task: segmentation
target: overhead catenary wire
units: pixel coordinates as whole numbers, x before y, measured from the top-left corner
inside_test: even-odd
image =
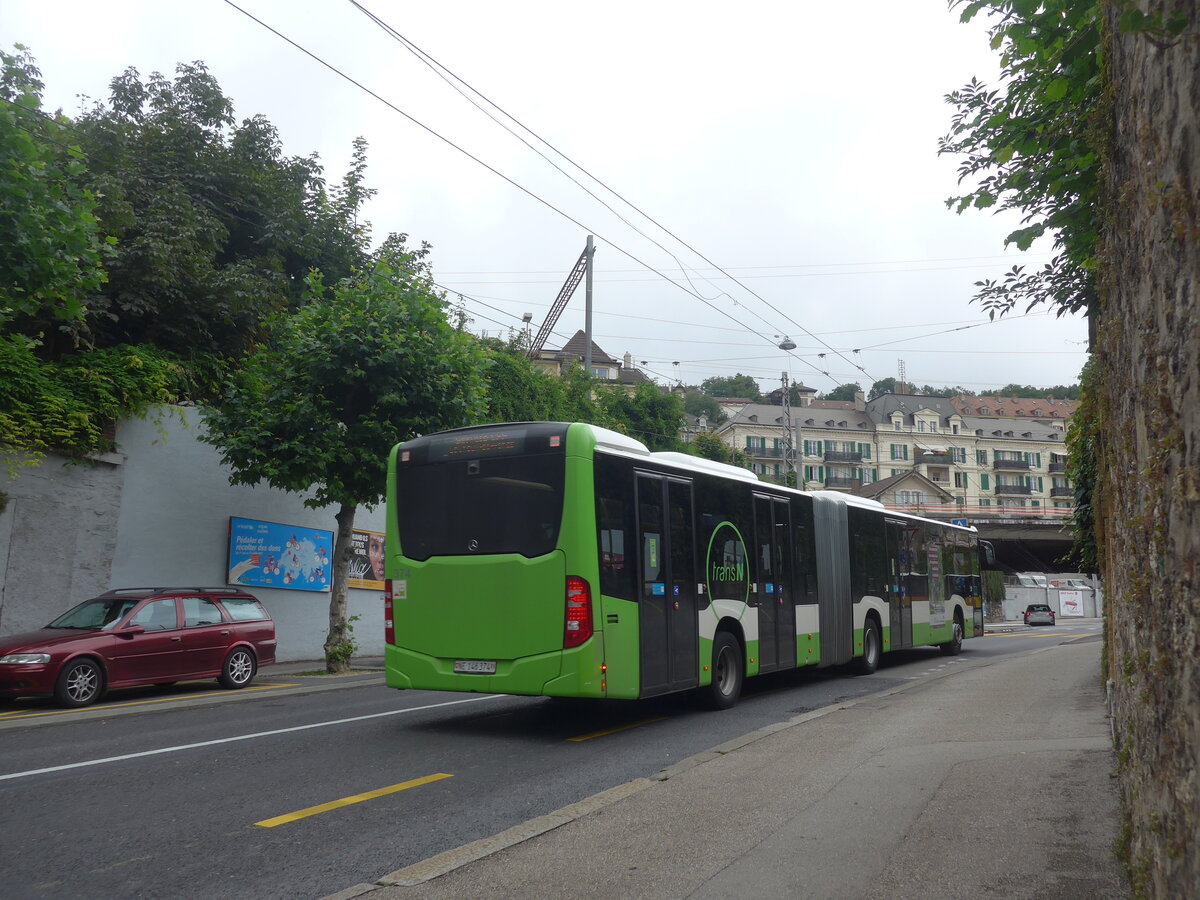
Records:
[[[615,216],[624,224],[668,255],[680,266],[679,271],[695,291],[696,287],[679,258],[670,250],[654,238],[647,234],[586,186],[473,99],[466,91],[471,92],[570,164],[666,233],[671,233],[653,219],[506,111],[475,88],[424,51],[356,0],[348,0],[352,5],[411,53],[468,102]],[[747,310],[773,330],[780,328],[752,310]],[[727,296],[737,305],[736,299],[723,291],[718,296]],[[713,301],[718,298],[703,298],[696,292],[698,299]]]
[[[641,259],[609,238],[590,228],[571,215],[501,172],[489,164],[386,99],[365,85],[243,8],[231,0],[223,0],[224,3],[278,37],[316,62],[397,113],[427,133],[486,169],[529,197],[578,227],[588,232],[634,262],[693,297],[736,324],[739,328],[749,331],[768,343],[774,343],[769,336],[752,328],[743,321],[696,292],[666,275],[657,268]],[[824,371],[805,360],[800,360],[817,372],[829,376]]]
[[[737,271],[746,270],[856,266],[893,265],[933,262],[956,262],[970,260],[1012,260],[1011,254],[995,255],[937,258],[905,260],[851,262],[835,262],[746,266],[728,266],[727,269]],[[522,275],[545,274],[558,274],[557,270],[499,270],[491,271],[481,270],[479,271],[458,271],[444,272],[442,276],[451,275],[489,275],[518,274]],[[629,273],[640,272],[640,269],[599,269],[596,274]],[[1043,257],[1048,254],[1036,254]],[[913,271],[924,271],[924,269],[917,269]]]
[[[576,162],[572,158],[565,154],[548,141],[519,120],[515,116],[510,114],[496,103],[490,100],[478,90],[461,78],[457,76],[447,68],[435,60],[429,55],[419,48],[411,41],[410,41],[389,25],[369,11],[356,0],[349,0],[351,4],[375,22],[390,35],[394,36],[395,40],[399,41],[413,53],[423,60],[428,60],[427,65],[431,65],[436,66],[445,72],[451,77],[471,91],[498,112],[517,125],[530,134],[542,144],[543,144],[564,160],[569,163],[589,178],[596,182],[599,185],[631,209],[635,211],[648,221],[653,223],[655,227],[657,227],[667,234],[694,253],[715,269],[720,272],[743,289],[752,296],[765,305],[776,314],[783,317],[794,325],[815,341],[820,341],[820,338],[817,337],[803,325],[799,323],[785,312],[783,312],[771,302],[741,282],[735,277],[731,275],[726,269],[722,269],[721,266],[715,263],[710,259],[682,238],[676,234],[673,233],[671,229],[666,227],[647,212],[642,210],[638,206],[627,199],[603,181]],[[832,347],[828,347],[830,353],[833,353],[839,356],[839,358],[847,362],[847,364],[852,366],[872,380],[875,380],[868,371],[866,371],[864,367],[857,364],[840,353]],[[616,215],[632,228],[633,226],[608,205],[598,198],[595,197],[595,194],[588,190],[585,186],[583,189],[585,191],[603,205],[615,215]],[[654,242],[654,244],[669,254],[674,258],[674,254],[669,251],[658,242],[648,238],[648,236],[636,228],[638,234],[641,234]],[[816,371],[828,376],[829,372],[823,372],[820,367],[812,366],[811,362],[805,360],[801,360],[808,363]],[[730,300],[733,300],[734,304],[742,306],[746,311],[751,312],[748,307],[738,303],[738,301],[731,296]],[[693,291],[687,293],[690,293],[698,299],[708,302],[709,301]],[[578,185],[578,181],[568,175],[571,181]],[[547,158],[539,151],[533,150],[543,158]],[[662,277],[667,277],[660,272],[653,270]],[[562,172],[560,168],[551,163],[555,168]],[[529,146],[529,144],[519,137],[523,143]],[[760,316],[757,317],[765,322],[767,321]],[[760,334],[758,336],[763,337],[766,341],[766,336]],[[495,122],[494,116],[489,115]],[[780,331],[785,331],[788,329],[780,329]],[[478,107],[478,103],[472,105]],[[686,277],[686,271],[684,271],[684,277]],[[688,279],[689,283],[691,283],[690,277]],[[636,260],[636,262],[641,262],[641,260]],[[506,126],[501,125],[507,130]],[[677,264],[679,261],[677,258],[676,260]],[[230,0],[226,0],[226,2],[230,2]],[[629,256],[627,252],[625,256]],[[680,264],[680,268],[682,268],[682,264]]]

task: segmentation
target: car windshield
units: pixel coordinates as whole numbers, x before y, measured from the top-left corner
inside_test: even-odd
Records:
[[[142,598],[134,597],[108,597],[89,600],[80,604],[48,624],[47,628],[74,629],[90,629],[111,630]]]
[[[1029,609],[1032,612],[1047,612],[1051,609],[1046,605],[1038,605],[1036,606],[1030,606]]]

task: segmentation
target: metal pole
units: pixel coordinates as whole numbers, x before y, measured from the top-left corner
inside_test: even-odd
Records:
[[[800,478],[797,469],[796,449],[792,442],[792,423],[790,407],[790,390],[788,373],[783,371],[781,380],[782,384],[781,405],[782,405],[784,466],[786,471],[790,472],[795,477],[795,483],[799,486]]]
[[[796,462],[796,487],[802,490],[806,489],[806,481],[804,471],[805,465],[804,460],[805,458],[804,447],[801,436],[802,432],[801,427],[801,420],[802,414],[799,414],[794,417],[795,436],[794,441],[794,455]]]
[[[586,246],[585,303],[585,348],[584,367],[586,372],[591,373],[592,365],[592,313],[593,291],[593,261],[594,255],[593,236],[588,234]]]

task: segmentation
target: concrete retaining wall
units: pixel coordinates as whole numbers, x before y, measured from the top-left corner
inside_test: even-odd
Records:
[[[0,519],[0,633],[14,633],[39,627],[73,604],[114,587],[169,585],[224,586],[227,576],[228,523],[230,515],[334,531],[334,509],[311,510],[303,506],[304,496],[261,487],[231,486],[216,449],[197,440],[201,424],[195,409],[175,408],[156,418],[123,421],[116,432],[119,452],[91,465],[72,465],[51,456],[38,467],[21,469],[15,478],[0,474],[0,487],[11,499]],[[277,622],[280,661],[321,658],[328,625],[329,593],[253,588]],[[383,653],[382,592],[350,589],[348,599],[349,614],[361,616],[354,633],[363,654]],[[384,508],[358,509],[356,529],[384,531]]]

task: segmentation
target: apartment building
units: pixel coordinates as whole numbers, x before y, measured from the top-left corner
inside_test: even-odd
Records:
[[[1066,476],[1066,423],[1078,405],[1074,401],[964,396],[945,398],[906,394],[885,394],[867,402],[860,393],[853,402],[815,400],[791,410],[792,436],[807,488],[841,490],[873,496],[872,483],[889,480],[889,502],[918,508],[937,507],[952,514],[955,507],[973,515],[1004,508],[1037,514],[1066,515],[1073,506],[1073,490]],[[785,431],[782,407],[749,403],[716,430],[727,443],[745,451],[755,473],[770,480],[785,481],[787,470],[784,460]],[[922,476],[919,480],[896,478],[911,472]]]

